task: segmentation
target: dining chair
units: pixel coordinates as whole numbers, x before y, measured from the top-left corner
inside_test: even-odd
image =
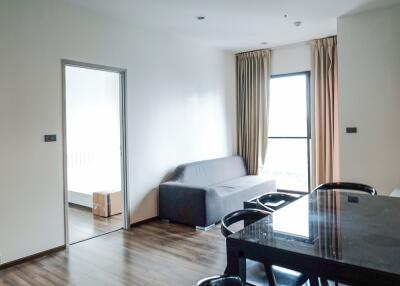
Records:
[[[366,193],[373,196],[379,195],[375,188],[372,187],[368,185],[358,183],[344,182],[331,182],[329,183],[322,184],[315,188],[314,191],[319,190],[330,190],[335,189],[352,190]]]
[[[199,281],[198,280],[197,286],[245,286],[245,285],[239,277],[222,275],[223,276],[216,276],[205,278]]]
[[[322,184],[315,188],[313,191],[322,190],[332,190],[336,189],[347,190],[351,190],[368,194],[372,196],[374,196],[378,195],[378,193],[375,188],[372,187],[368,185],[358,183],[344,182],[332,182],[328,183]],[[333,282],[329,283],[327,279],[321,278],[320,279],[322,286],[328,286],[332,283],[336,286],[340,284],[338,282]],[[341,284],[340,285],[344,285],[345,284]]]
[[[304,284],[308,279],[306,276],[299,272],[276,266],[264,265],[261,263],[246,259],[246,283],[250,285],[275,286],[299,286]],[[271,214],[271,212],[258,209],[246,209],[235,211],[223,217],[221,221],[221,232],[226,237],[234,233],[231,227],[234,224],[241,221],[246,225],[261,219]]]
[[[299,195],[290,194],[278,192],[270,192],[272,193],[268,193],[261,196],[256,199],[257,207],[258,208],[271,212],[273,212],[277,210],[288,203],[292,202],[298,199]],[[280,204],[275,204],[278,203]]]

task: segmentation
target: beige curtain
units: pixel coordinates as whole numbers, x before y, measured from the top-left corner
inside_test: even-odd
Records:
[[[261,50],[252,52],[242,53],[237,55],[237,137],[238,154],[244,158],[248,169],[249,174],[255,175],[260,173],[265,160],[267,145],[267,132],[268,124],[267,124],[269,100],[269,88],[270,68],[271,50]]]
[[[314,88],[315,102],[315,168],[315,181],[316,185],[328,182],[339,181],[339,149],[338,92],[338,73],[337,50],[337,41],[336,36],[322,39],[316,40],[312,44],[313,64]]]

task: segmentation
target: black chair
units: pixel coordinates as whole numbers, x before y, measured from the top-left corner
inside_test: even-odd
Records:
[[[213,276],[215,277],[210,277],[200,280],[197,284],[197,286],[245,286],[245,285],[239,277],[229,276]]]
[[[246,283],[251,285],[288,286],[299,286],[304,284],[308,279],[305,275],[291,270],[276,266],[265,265],[251,260],[246,260]],[[234,233],[234,232],[230,227],[235,223],[243,221],[246,226],[271,214],[271,212],[258,209],[245,209],[241,210],[235,211],[222,218],[221,223],[221,232],[226,237]]]
[[[267,211],[256,209],[247,209],[243,210],[238,210],[231,213],[223,217],[221,221],[221,233],[226,237],[234,233],[234,231],[229,228],[229,227],[235,223],[242,221],[244,221],[244,225],[246,226],[271,214],[272,213]]]
[[[378,195],[376,189],[368,185],[358,183],[344,182],[333,182],[329,183],[321,184],[312,191],[323,190],[349,190],[359,192],[361,192],[374,196]],[[327,279],[321,278],[320,278],[322,286],[328,286],[330,285]],[[337,286],[338,282],[335,281],[334,284]]]
[[[367,193],[368,194],[374,196],[378,195],[376,189],[370,186],[364,184],[345,182],[330,182],[332,183],[328,183],[322,184],[315,188],[314,191],[319,190],[330,190],[337,189],[350,190]]]
[[[286,205],[298,199],[301,196],[297,195],[277,192],[271,192],[273,193],[268,193],[261,196],[256,199],[257,204],[257,208],[258,208],[271,212],[273,212]]]

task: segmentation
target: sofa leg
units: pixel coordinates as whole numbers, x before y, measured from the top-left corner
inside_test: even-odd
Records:
[[[216,226],[214,225],[216,224],[211,224],[211,225],[203,227],[199,226],[196,226],[196,230],[203,231],[208,231]]]
[[[161,219],[161,222],[164,223],[170,223],[170,220],[168,219]]]

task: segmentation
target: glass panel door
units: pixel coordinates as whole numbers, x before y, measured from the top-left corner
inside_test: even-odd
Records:
[[[309,88],[309,72],[275,76],[271,77],[270,88],[269,125],[269,131],[267,155],[265,169],[266,175],[276,180],[278,189],[281,190],[303,192],[308,192],[310,183],[310,145]]]

